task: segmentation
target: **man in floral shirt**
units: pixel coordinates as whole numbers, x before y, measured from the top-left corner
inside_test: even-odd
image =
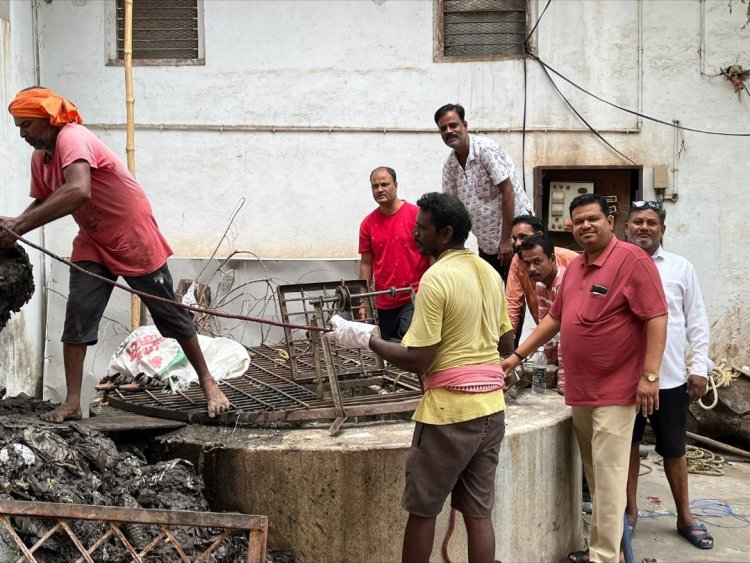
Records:
[[[439,128],[442,139],[453,150],[444,163],[442,176],[443,192],[456,196],[468,210],[472,221],[472,231],[477,238],[480,256],[491,264],[501,274],[503,281],[507,280],[509,266],[513,255],[511,239],[511,222],[516,215],[532,214],[532,207],[523,187],[518,180],[512,160],[501,146],[486,136],[469,134],[464,108],[457,104],[447,104],[435,112],[435,121]]]

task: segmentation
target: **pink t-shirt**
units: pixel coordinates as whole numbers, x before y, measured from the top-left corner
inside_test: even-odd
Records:
[[[373,274],[376,291],[388,289],[392,286],[399,288],[411,286],[417,291],[422,274],[429,268],[429,259],[418,252],[412,233],[416,223],[416,219],[419,209],[416,205],[404,201],[398,211],[391,215],[384,215],[378,207],[361,222],[359,234],[359,254],[373,253]],[[380,309],[393,309],[410,302],[410,293],[398,293],[395,299],[387,295],[376,296],[375,301],[376,307]]]
[[[651,257],[635,245],[620,241],[614,236],[600,257],[593,264],[586,264],[586,254],[582,255],[572,261],[567,269],[557,296],[548,315],[561,321],[560,336],[565,343],[566,405],[587,407],[634,404],[639,381],[643,374],[646,344],[646,320],[666,314],[667,306],[659,273]]]
[[[63,169],[76,161],[87,161],[91,170],[91,200],[71,215],[79,226],[79,232],[73,242],[71,261],[92,261],[106,266],[114,275],[135,276],[151,273],[161,267],[173,252],[159,230],[152,213],[150,204],[143,190],[124,165],[104,143],[84,126],[76,124],[66,124],[60,131],[57,137],[54,156],[46,163],[44,151],[38,150],[33,153],[31,163],[31,198],[44,200],[65,183]]]

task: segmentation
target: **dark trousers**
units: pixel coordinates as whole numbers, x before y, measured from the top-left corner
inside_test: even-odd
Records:
[[[479,256],[491,265],[500,275],[502,279],[504,284],[506,284],[508,278],[510,263],[501,266],[499,258],[497,254],[490,254],[484,253],[480,248],[479,252]]]
[[[378,309],[378,323],[381,333],[381,337],[385,340],[401,340],[410,327],[414,310],[414,306],[411,301],[401,306],[393,309]]]

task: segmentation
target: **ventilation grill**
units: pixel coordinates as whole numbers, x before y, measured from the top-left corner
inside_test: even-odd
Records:
[[[198,0],[133,0],[133,59],[157,59],[190,60],[199,59]],[[116,0],[117,54],[118,59],[124,59],[124,31],[125,19],[124,0]]]
[[[522,44],[525,38],[526,22],[526,0],[445,0],[443,4],[444,28],[444,56],[468,56],[519,55],[523,53]]]

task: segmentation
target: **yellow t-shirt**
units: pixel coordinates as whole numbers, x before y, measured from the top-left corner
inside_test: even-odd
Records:
[[[428,369],[428,374],[460,366],[500,363],[497,345],[499,337],[511,329],[501,277],[490,265],[469,250],[447,250],[423,275],[416,298],[414,315],[410,328],[402,340],[402,345],[409,347],[423,347],[439,344],[436,354]],[[486,393],[462,393],[438,388],[427,390],[412,419],[429,424],[446,424],[465,421],[505,410],[503,390]]]

